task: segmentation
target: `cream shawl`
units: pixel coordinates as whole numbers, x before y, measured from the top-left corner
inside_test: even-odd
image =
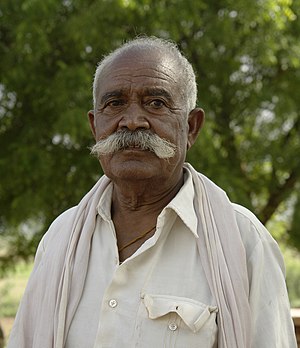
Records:
[[[37,259],[18,311],[7,348],[63,348],[70,325],[82,293],[88,265],[91,239],[94,231],[99,200],[110,180],[104,175],[85,196],[77,206],[67,213],[69,218],[65,220],[63,226],[58,218],[51,226],[45,237],[47,241],[47,248],[43,252],[41,259]],[[191,172],[195,189],[195,208],[199,219],[198,244],[201,259],[210,288],[219,308],[218,325],[218,348],[247,348],[251,347],[250,336],[251,331],[250,322],[250,310],[248,301],[249,289],[248,283],[245,251],[238,228],[232,206],[224,192],[203,175],[196,172],[191,165],[185,163],[185,168]],[[44,248],[41,242],[39,248]]]

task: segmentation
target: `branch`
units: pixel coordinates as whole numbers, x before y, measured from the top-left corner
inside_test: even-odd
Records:
[[[289,142],[292,136],[292,135],[295,131],[298,132],[299,132],[300,126],[300,114],[298,114],[298,117],[295,122],[293,126],[285,136],[283,140],[283,146],[286,146]]]
[[[300,174],[299,176],[300,168],[300,167],[295,168],[297,169],[292,170],[289,176],[281,186],[278,182],[278,184],[270,195],[268,201],[259,214],[258,214],[260,219],[263,224],[266,224],[273,214],[277,209],[280,204],[291,192],[295,187],[296,184],[299,180]]]

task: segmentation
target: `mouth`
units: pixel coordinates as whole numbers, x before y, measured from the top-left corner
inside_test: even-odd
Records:
[[[123,150],[137,150],[146,151],[146,149],[137,144],[131,144],[133,145],[129,145],[123,148]]]
[[[150,150],[147,150],[137,146],[131,146],[121,149],[124,151],[140,151],[145,152]]]
[[[132,154],[134,153],[138,154],[136,153],[150,153],[152,152],[148,149],[146,149],[140,146],[136,145],[130,145],[125,147],[120,150],[121,152],[132,153]]]

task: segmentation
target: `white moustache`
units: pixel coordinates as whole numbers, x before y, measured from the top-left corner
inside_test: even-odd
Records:
[[[146,151],[150,151],[155,153],[157,157],[164,159],[170,158],[175,156],[176,151],[176,145],[170,142],[147,130],[138,130],[136,131],[122,130],[114,133],[104,139],[99,140],[95,145],[91,147],[91,154],[99,158],[100,155],[106,155],[113,154],[117,152],[131,147],[135,147]]]

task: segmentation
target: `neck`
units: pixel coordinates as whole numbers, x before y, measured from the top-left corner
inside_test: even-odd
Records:
[[[143,242],[154,234],[158,216],[166,205],[172,200],[179,190],[183,183],[183,173],[173,185],[167,182],[165,186],[162,182],[151,183],[137,180],[120,184],[115,182],[113,184],[112,206],[111,215],[115,228],[118,244],[120,261],[130,256]]]
[[[137,180],[130,182],[114,183],[112,202],[112,215],[123,212],[127,214],[140,211],[145,212],[160,212],[175,196],[183,184],[183,174],[174,182],[166,182],[165,185],[161,182],[146,182],[142,180]]]

